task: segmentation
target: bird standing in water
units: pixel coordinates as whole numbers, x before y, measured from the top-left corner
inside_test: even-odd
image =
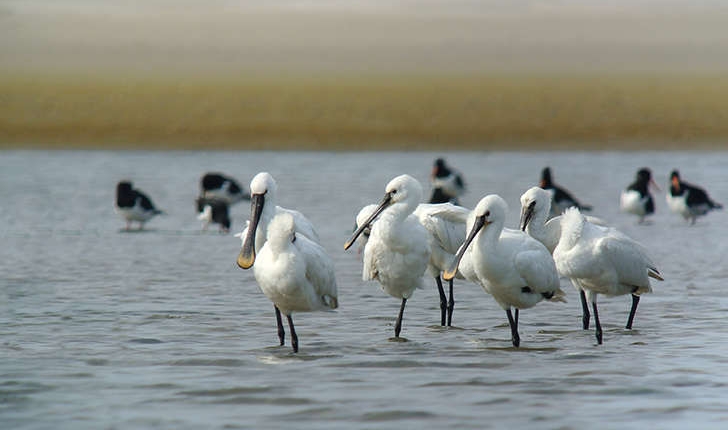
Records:
[[[669,193],[665,196],[671,211],[680,215],[687,221],[690,221],[691,225],[695,224],[697,217],[706,215],[709,211],[717,209],[722,209],[722,205],[713,201],[703,188],[690,184],[681,180],[678,170],[673,170],[670,177],[670,186]]]
[[[447,280],[452,279],[461,264],[469,266],[468,275],[496,300],[506,312],[511,330],[511,338],[514,348],[521,344],[518,329],[519,310],[529,308],[544,300],[555,301],[563,301],[564,293],[560,288],[559,277],[552,257],[544,245],[521,231],[517,230],[504,229],[507,203],[499,195],[489,195],[481,199],[469,216],[467,224],[468,235],[464,243],[460,248],[451,267],[444,273],[443,278]],[[515,317],[511,309],[515,307]]]
[[[652,178],[651,170],[647,168],[640,168],[637,173],[635,181],[628,186],[621,194],[620,199],[620,209],[624,212],[633,214],[638,216],[640,224],[644,222],[646,216],[651,215],[655,212],[655,206],[653,197],[649,190],[650,184],[659,190],[659,188]]]
[[[431,195],[429,199],[429,203],[447,203],[458,204],[458,197],[465,193],[466,187],[462,175],[446,164],[444,158],[437,158],[433,166],[430,178],[432,189]]]
[[[143,229],[145,223],[155,216],[164,213],[163,211],[156,209],[150,198],[141,191],[133,188],[132,183],[128,181],[121,181],[117,184],[115,205],[116,211],[126,220],[126,230],[129,231],[133,222],[138,222],[139,230]]]
[[[305,236],[296,233],[293,215],[283,212],[274,217],[268,225],[266,242],[261,249],[253,267],[254,275],[262,292],[274,303],[280,343],[284,344],[284,334],[282,326],[281,313],[287,317],[291,338],[291,344],[294,352],[298,352],[299,344],[291,313],[295,311],[314,311],[338,308],[338,296],[333,262],[322,247]]]
[[[386,293],[401,300],[400,310],[394,326],[395,339],[400,337],[403,315],[407,300],[412,297],[414,290],[422,287],[422,278],[428,266],[430,255],[427,232],[413,213],[417,207],[422,197],[422,188],[419,182],[409,175],[401,175],[391,180],[385,187],[385,195],[375,210],[357,229],[345,244],[344,249],[348,249],[365,230],[371,227],[370,234],[364,249],[362,277],[364,281],[377,280]]]

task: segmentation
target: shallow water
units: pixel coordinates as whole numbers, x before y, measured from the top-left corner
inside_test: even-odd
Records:
[[[461,203],[471,207],[486,193],[499,192],[511,206],[508,225],[517,226],[519,195],[538,180],[542,166],[551,165],[555,181],[566,186],[599,215],[648,247],[665,277],[640,303],[633,331],[624,330],[630,298],[600,298],[600,314],[605,331],[603,345],[596,346],[593,331],[581,330],[579,296],[568,286],[568,304],[544,303],[521,313],[521,349],[512,348],[505,313],[477,285],[456,282],[455,328],[440,328],[437,293],[432,281],[408,302],[402,332],[407,342],[390,342],[399,302],[383,293],[376,284],[360,281],[361,264],[355,249],[342,251],[359,207],[380,200],[386,181],[406,171],[425,183],[435,153],[118,152],[46,152],[0,151],[0,419],[3,428],[311,428],[412,428],[416,427],[499,428],[510,426],[538,428],[725,428],[728,421],[728,301],[722,293],[728,278],[725,212],[711,214],[691,227],[667,210],[663,195],[657,196],[657,213],[650,225],[637,225],[634,218],[618,212],[618,195],[640,166],[650,166],[664,191],[671,168],[678,167],[687,181],[704,185],[716,200],[728,203],[727,153],[683,152],[453,153],[446,157],[465,174],[470,190]],[[340,308],[335,312],[294,314],[301,352],[278,346],[272,305],[259,291],[251,273],[235,266],[240,240],[214,231],[201,232],[193,207],[200,175],[211,170],[227,172],[246,184],[259,170],[268,170],[278,179],[280,204],[302,210],[318,228],[323,243],[336,263]],[[123,223],[112,210],[115,182],[129,178],[168,213],[151,221],[142,233],[122,233]],[[234,230],[240,230],[250,208],[244,202],[232,208]]]

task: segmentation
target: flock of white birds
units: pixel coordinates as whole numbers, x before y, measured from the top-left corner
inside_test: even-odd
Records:
[[[400,336],[405,306],[417,288],[422,286],[425,272],[435,279],[440,293],[442,325],[451,325],[453,312],[452,279],[459,278],[478,284],[506,311],[514,347],[521,345],[518,330],[519,310],[531,308],[542,301],[565,301],[559,278],[569,278],[582,297],[585,330],[591,318],[588,302],[592,308],[598,343],[602,344],[602,332],[597,309],[597,296],[601,294],[610,296],[632,294],[633,301],[627,328],[631,328],[640,295],[651,291],[650,278],[663,280],[643,246],[598,219],[582,215],[578,208],[569,208],[560,216],[549,218],[553,193],[535,186],[522,195],[521,230],[505,229],[507,204],[499,195],[484,196],[472,211],[449,203],[422,204],[423,188],[417,180],[408,175],[399,175],[387,183],[380,204],[365,206],[357,217],[357,228],[343,247],[347,250],[359,239],[363,247],[363,281],[376,280],[387,294],[402,301],[394,328],[395,339]],[[293,350],[298,352],[298,343],[291,312],[333,309],[337,307],[337,291],[333,262],[318,242],[318,237],[310,222],[299,212],[277,206],[277,184],[268,172],[260,172],[251,181],[251,217],[246,228],[240,235],[243,242],[237,264],[244,269],[252,268],[261,291],[274,303],[280,344],[284,346],[285,336],[281,314],[287,316]],[[441,280],[449,281],[450,299],[446,298]]]
[[[363,251],[362,280],[379,282],[383,291],[402,302],[394,327],[394,337],[399,339],[406,304],[416,289],[422,287],[425,273],[435,280],[440,297],[441,325],[450,327],[454,308],[453,281],[456,277],[480,285],[506,312],[514,348],[520,345],[518,326],[520,310],[530,308],[543,301],[565,301],[560,279],[569,279],[580,295],[583,314],[583,329],[588,329],[593,315],[597,343],[604,341],[597,305],[597,295],[615,296],[631,294],[632,302],[626,328],[631,329],[641,294],[652,292],[650,278],[663,281],[661,274],[643,246],[599,218],[582,215],[590,206],[580,204],[569,193],[552,182],[550,169],[545,167],[539,187],[529,188],[521,197],[521,213],[518,231],[504,227],[508,206],[502,197],[493,194],[483,197],[472,210],[450,203],[423,203],[423,188],[416,179],[406,174],[395,177],[387,183],[380,203],[364,206],[356,217],[356,230],[343,246],[346,251],[358,240]],[[228,194],[223,200],[233,202],[250,197],[251,214],[245,229],[238,235],[243,243],[237,261],[242,269],[252,269],[260,289],[274,304],[280,345],[286,344],[282,315],[286,316],[294,352],[298,352],[298,341],[291,312],[334,309],[338,307],[337,288],[333,261],[321,245],[314,227],[302,213],[277,205],[277,183],[268,172],[260,172],[251,180],[249,197],[232,179],[219,174],[208,174],[203,179],[203,190],[197,206],[219,203],[221,197],[213,194],[215,189]],[[680,181],[679,172],[673,171],[667,200],[673,210],[694,223],[696,218],[722,206],[712,201],[701,188]],[[648,188],[655,185],[648,168],[638,170],[637,179],[622,192],[620,209],[638,216],[641,222],[654,211],[654,202]],[[121,182],[117,195],[117,211],[129,221],[129,214],[142,209],[157,213],[149,199],[127,182]],[[432,173],[441,182],[433,182],[432,202],[439,195],[447,195],[446,188],[435,189],[434,184],[447,182],[447,175],[459,175],[439,160]],[[443,280],[449,283],[449,299],[444,289]]]

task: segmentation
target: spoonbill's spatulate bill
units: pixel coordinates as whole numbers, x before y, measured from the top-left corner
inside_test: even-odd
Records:
[[[553,259],[544,245],[519,230],[504,229],[507,203],[499,195],[488,195],[479,202],[469,216],[467,224],[468,236],[458,252],[452,265],[443,275],[446,280],[453,279],[460,264],[464,264],[470,267],[470,273],[486,292],[490,294],[506,312],[511,330],[512,342],[515,347],[520,346],[520,337],[518,331],[518,309],[530,308],[542,300],[563,301],[564,294],[559,285],[559,277]],[[517,309],[514,318],[512,308]],[[467,252],[471,247],[473,251]]]
[[[286,212],[293,216],[296,232],[305,236],[315,242],[319,242],[318,236],[312,224],[298,211],[283,208],[277,205],[277,184],[273,177],[267,172],[260,172],[250,182],[251,198],[251,215],[245,230],[241,233],[242,247],[237,260],[238,265],[244,269],[249,269],[255,262],[256,254],[265,243],[268,223],[276,214]]]
[[[422,188],[418,181],[409,175],[401,175],[391,180],[385,188],[385,195],[375,210],[357,229],[345,244],[343,249],[348,249],[366,229],[371,228],[371,232],[364,249],[362,280],[377,280],[385,292],[394,297],[402,300],[394,331],[395,337],[399,337],[406,302],[412,295],[415,289],[422,287],[422,277],[427,267],[430,256],[428,241],[428,233],[413,214],[422,197]]]
[[[682,216],[686,221],[690,221],[691,224],[695,224],[697,217],[705,215],[712,210],[718,209],[722,209],[722,205],[713,201],[703,188],[682,181],[677,170],[672,170],[670,178],[670,189],[666,196],[667,203],[671,211]]]
[[[586,291],[587,297],[593,308],[597,342],[601,345],[603,337],[597,307],[597,294],[611,296],[631,294],[633,300],[626,328],[631,329],[635,313],[641,294],[652,292],[649,278],[664,280],[649,257],[643,246],[614,228],[598,226],[588,222],[578,209],[573,208],[567,210],[561,218],[561,237],[553,255],[559,272],[572,280],[576,287]],[[588,328],[589,316],[588,307],[584,307],[584,328]]]
[[[655,206],[653,197],[649,190],[650,184],[659,190],[659,188],[652,178],[651,170],[647,168],[642,168],[638,170],[635,181],[628,186],[621,194],[620,199],[620,209],[624,212],[639,216],[639,223],[643,223],[646,216],[652,215],[655,211]]]
[[[157,209],[154,205],[149,197],[141,191],[133,188],[132,183],[128,181],[120,181],[117,185],[115,206],[116,210],[126,222],[126,231],[130,230],[133,222],[137,222],[140,230],[142,230],[145,223],[155,216],[163,213],[163,211]]]
[[[267,240],[260,250],[253,269],[256,280],[261,290],[273,303],[275,308],[280,344],[285,345],[285,335],[281,319],[281,313],[287,317],[291,338],[291,343],[294,352],[298,352],[298,340],[291,314],[295,311],[312,311],[338,308],[338,299],[333,262],[322,247],[301,234],[296,233],[293,215],[282,211],[270,221],[267,231]]]

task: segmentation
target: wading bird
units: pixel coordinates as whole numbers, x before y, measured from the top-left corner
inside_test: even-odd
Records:
[[[507,204],[499,195],[488,195],[479,202],[469,216],[467,224],[468,236],[458,252],[453,263],[443,276],[446,281],[453,278],[460,264],[464,263],[471,267],[468,271],[476,279],[469,279],[480,284],[485,291],[491,295],[506,312],[511,330],[513,346],[517,347],[521,344],[518,329],[519,310],[532,307],[543,300],[563,301],[564,294],[560,287],[558,274],[552,257],[544,245],[519,230],[504,229]],[[511,311],[515,307],[515,317]]]
[[[313,226],[300,212],[276,206],[277,194],[277,184],[273,177],[267,172],[259,172],[252,180],[250,184],[251,194],[251,215],[246,227],[240,235],[242,242],[241,250],[237,260],[238,265],[244,269],[249,269],[255,263],[256,253],[265,244],[268,224],[276,214],[286,212],[293,216],[296,232],[302,234],[314,242],[319,243],[318,235]]]
[[[282,211],[270,221],[267,231],[267,239],[260,251],[253,268],[255,278],[261,290],[274,304],[280,345],[285,345],[285,335],[281,315],[287,316],[293,351],[298,353],[299,345],[291,313],[332,309],[338,308],[338,299],[333,262],[322,247],[305,236],[296,233],[293,215]]]
[[[465,227],[469,210],[465,208],[448,203],[439,204],[421,204],[415,209],[414,214],[429,234],[428,241],[431,252],[427,272],[435,280],[440,298],[441,320],[441,326],[451,326],[454,307],[454,295],[453,280],[449,280],[449,300],[446,295],[442,284],[441,275],[450,265],[458,249],[465,239]],[[376,205],[368,205],[361,209],[356,218],[355,231],[376,209]],[[360,243],[361,250],[366,245],[370,232],[370,227],[362,232]]]
[[[230,230],[231,221],[229,215],[229,205],[226,200],[218,198],[209,198],[199,197],[196,199],[196,203],[198,214],[198,219],[203,221],[202,229],[206,230],[210,224],[220,224],[220,231],[226,233]]]
[[[126,231],[130,230],[132,222],[138,222],[139,226],[139,230],[142,230],[145,223],[155,216],[164,213],[163,211],[156,209],[150,198],[141,191],[133,188],[132,183],[128,181],[122,181],[117,184],[115,205],[116,211],[126,220]]]
[[[592,305],[596,329],[595,333],[598,344],[602,343],[603,336],[597,308],[597,294],[612,296],[631,294],[632,304],[626,326],[627,329],[631,329],[641,294],[652,292],[649,277],[659,280],[664,280],[642,245],[615,229],[591,224],[575,207],[567,210],[561,218],[561,236],[553,255],[559,273],[571,279],[574,284],[586,292],[586,298]],[[583,329],[588,329],[589,319],[588,306],[583,306]]]
[[[670,189],[666,196],[666,199],[671,211],[682,216],[686,221],[690,221],[691,225],[695,223],[697,217],[706,215],[710,211],[716,209],[722,209],[722,205],[713,201],[703,188],[681,181],[678,170],[673,170],[670,177]]]
[[[653,214],[655,211],[654,199],[649,190],[650,184],[659,190],[659,188],[652,178],[650,169],[646,168],[642,168],[638,170],[635,181],[631,184],[621,193],[620,200],[620,207],[622,211],[639,216],[639,223],[643,223],[646,216]]]
[[[458,197],[465,193],[466,188],[462,175],[446,164],[444,158],[437,158],[433,166],[430,178],[432,189],[431,195],[429,199],[429,203],[449,203],[458,204]]]
[[[242,200],[246,200],[250,199],[250,195],[245,191],[235,179],[220,173],[207,173],[200,179],[200,197],[208,199],[215,198],[225,200],[229,204],[233,204]]]
[[[407,300],[411,297],[415,289],[422,287],[422,276],[427,268],[430,257],[430,251],[427,232],[413,213],[422,197],[422,188],[419,182],[409,175],[401,175],[391,180],[385,187],[385,195],[375,210],[356,230],[343,247],[346,251],[364,231],[371,226],[371,232],[364,249],[362,277],[364,281],[377,280],[386,293],[401,300],[400,310],[394,328],[395,337],[398,338],[401,330],[403,315]]]

